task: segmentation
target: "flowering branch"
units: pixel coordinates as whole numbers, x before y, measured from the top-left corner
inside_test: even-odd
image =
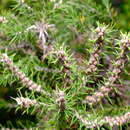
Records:
[[[111,126],[118,125],[116,126],[123,125],[124,123],[128,123],[126,122],[130,121],[130,112],[125,113],[124,115],[112,117],[107,116],[102,119],[96,119],[91,121],[89,120],[83,119],[82,116],[78,115],[80,114],[76,112],[75,117],[76,115],[77,119],[81,121],[86,127],[87,128],[96,128],[101,126],[105,124],[107,124]]]
[[[95,48],[93,52],[90,57],[86,72],[87,74],[90,73],[95,72],[97,69],[96,65],[99,63],[99,58],[100,54],[102,51],[102,47],[104,43],[103,39],[104,39],[105,32],[107,28],[108,27],[104,26],[102,27],[98,27],[96,28],[96,32],[98,36],[98,37],[95,43]]]
[[[112,71],[110,75],[109,76],[108,81],[104,83],[103,87],[102,85],[98,92],[96,92],[91,96],[87,96],[86,98],[86,102],[90,104],[91,105],[92,105],[98,102],[104,97],[108,95],[114,88],[112,88],[112,87],[117,79],[119,79],[119,75],[122,71],[123,67],[124,69],[124,64],[125,64],[127,60],[125,59],[127,59],[126,54],[127,51],[129,46],[130,46],[130,41],[128,36],[124,35],[123,36],[123,37],[121,41],[121,45],[122,43],[121,48],[122,50],[119,57],[113,65],[114,66]]]
[[[42,87],[39,85],[38,85],[31,80],[27,77],[26,76],[23,72],[21,72],[19,68],[13,64],[13,61],[6,55],[8,54],[2,54],[2,60],[1,61],[5,63],[9,66],[9,68],[20,80],[29,90],[33,90],[39,92],[41,92],[45,94],[47,93],[43,90],[42,91]]]
[[[72,81],[71,80],[71,76],[70,78],[71,73],[70,64],[71,64],[66,55],[65,56],[65,52],[62,50],[58,51],[57,50],[57,55],[59,60],[63,67],[62,72],[66,74],[65,80],[67,85],[67,83],[71,83]],[[64,86],[66,86],[65,84]]]

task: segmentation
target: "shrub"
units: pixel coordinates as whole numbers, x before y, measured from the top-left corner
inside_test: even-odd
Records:
[[[98,4],[92,0],[87,0],[81,1],[77,0],[53,1],[32,1],[34,2],[20,0],[19,2],[14,1],[11,7],[11,11],[1,11],[0,24],[1,49],[0,54],[0,82],[1,88],[8,87],[9,89],[7,94],[9,98],[8,100],[4,98],[1,101],[1,109],[15,116],[15,123],[10,118],[5,122],[1,122],[1,128],[21,128],[44,129],[93,129],[111,129],[116,127],[127,129],[129,126],[130,115],[129,98],[129,58],[130,34],[128,33],[123,34],[114,28],[114,24],[113,9],[107,0],[102,0],[102,4]]]

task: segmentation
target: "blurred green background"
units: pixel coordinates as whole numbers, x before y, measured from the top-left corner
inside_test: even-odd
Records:
[[[130,0],[110,0],[110,1],[115,9],[117,14],[116,19],[116,23],[118,23],[116,26],[120,29],[124,31],[129,31],[130,27],[130,12],[129,14],[130,10]],[[16,2],[13,0],[0,0],[0,10],[5,9],[7,10],[11,8],[12,4]],[[94,1],[100,2],[100,0],[96,0]],[[24,0],[26,1],[28,0]],[[34,1],[36,0],[32,0]]]
[[[130,29],[130,0],[112,0],[114,8],[115,6],[116,8],[118,13],[117,16],[117,24],[118,22],[117,27],[120,27],[118,28],[125,31],[129,31]]]

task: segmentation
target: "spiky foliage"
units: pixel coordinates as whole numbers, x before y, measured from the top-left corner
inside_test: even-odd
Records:
[[[128,128],[130,123],[129,90],[128,84],[129,76],[128,77],[129,63],[130,34],[124,34],[114,29],[113,25],[111,23],[114,19],[112,13],[111,7],[108,0],[102,0],[102,4],[98,4],[93,0],[86,0],[82,1],[76,0],[54,1],[35,1],[33,2],[20,0],[18,1],[14,1],[10,11],[6,12],[2,10],[0,18],[0,44],[1,48],[0,55],[0,85],[2,89],[9,88],[5,95],[8,95],[9,99],[4,98],[4,99],[0,105],[2,110],[6,110],[7,113],[11,113],[15,117],[15,124],[11,119],[1,123],[1,127],[20,128],[46,129],[48,130],[57,129],[95,129],[100,128],[102,129],[116,127]]]

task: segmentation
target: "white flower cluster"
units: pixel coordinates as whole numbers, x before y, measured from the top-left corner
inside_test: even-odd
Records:
[[[129,121],[130,121],[130,112],[129,112],[125,113],[125,114],[121,116],[111,117],[106,117],[105,116],[104,121],[110,125],[111,126],[117,125],[121,125]]]
[[[118,126],[123,124],[129,121],[130,121],[130,112],[125,113],[124,115],[113,117],[109,117],[107,116],[102,119],[89,120],[87,119],[88,120],[81,118],[83,117],[79,115],[77,111],[75,115],[77,118],[77,119],[81,121],[86,127],[87,128],[95,128],[101,126],[105,124],[107,124],[111,126],[117,125]]]
[[[97,26],[96,31],[99,37],[103,37],[107,28],[107,26],[102,26],[104,27],[98,27]]]
[[[2,16],[0,16],[0,23],[4,23],[8,22],[6,18]]]
[[[59,107],[61,111],[64,111],[65,107],[66,100],[65,99],[65,95],[63,91],[60,91],[55,94],[57,94],[57,98],[56,102],[57,102]]]
[[[122,34],[121,37],[121,43],[125,43],[128,48],[130,43],[130,38],[129,34]],[[128,44],[128,45],[127,46],[127,44]]]
[[[22,106],[23,107],[27,108],[31,106],[37,105],[37,101],[36,100],[32,100],[28,98],[20,97],[18,97],[14,100],[16,100],[17,104]]]

